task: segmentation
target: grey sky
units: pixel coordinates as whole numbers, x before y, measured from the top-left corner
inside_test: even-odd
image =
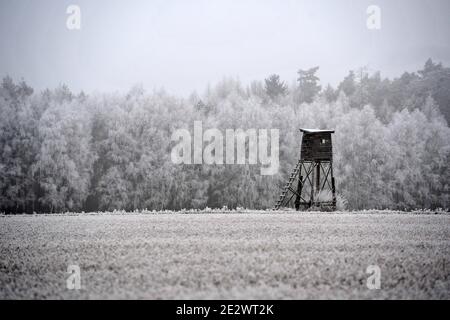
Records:
[[[194,89],[202,93],[208,83],[214,84],[224,76],[238,77],[244,84],[257,79],[263,79],[272,73],[277,73],[290,84],[295,79],[297,69],[319,66],[322,85],[329,82],[334,85],[352,69],[368,65],[370,70],[381,70],[383,76],[397,76],[404,71],[413,71],[421,67],[429,56],[450,66],[450,1],[446,0],[352,0],[266,0],[163,0],[159,1],[117,0],[0,0],[0,76],[8,74],[17,79],[23,78],[35,88],[55,87],[60,83],[67,83],[72,90],[99,91],[128,90],[133,84],[142,83],[147,90],[163,87],[171,93],[187,95]],[[71,31],[66,28],[66,9],[71,3],[81,7],[81,31]],[[382,9],[382,29],[378,31],[368,30],[366,8],[373,3]]]

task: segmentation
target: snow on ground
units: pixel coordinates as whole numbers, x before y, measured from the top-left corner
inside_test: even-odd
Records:
[[[363,213],[357,214],[283,213],[247,214],[99,214],[27,216],[0,216],[0,299],[21,298],[43,299],[47,298],[66,299],[102,298],[137,299],[274,299],[335,298],[368,299],[399,298],[450,299],[450,215],[431,215]],[[69,290],[66,285],[68,265],[79,265],[81,273],[81,290]],[[365,272],[369,265],[379,265],[381,272],[381,290],[368,290],[367,280],[371,275]]]

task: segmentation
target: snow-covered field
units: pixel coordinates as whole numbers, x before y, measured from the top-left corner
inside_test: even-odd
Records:
[[[242,213],[238,214],[127,214],[33,216],[0,216],[0,299],[21,298],[53,298],[78,299],[82,298],[197,299],[292,299],[315,298],[427,298],[450,299],[450,215],[378,214],[271,213],[265,214]],[[81,290],[69,290],[66,284],[68,265],[80,266]],[[381,273],[381,290],[368,290],[367,280],[371,275],[365,272],[369,265],[379,265]]]

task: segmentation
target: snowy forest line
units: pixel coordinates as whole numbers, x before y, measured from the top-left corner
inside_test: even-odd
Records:
[[[15,213],[112,210],[167,209],[218,207],[259,209],[272,208],[284,183],[299,157],[300,127],[336,129],[333,142],[335,174],[338,194],[349,209],[389,209],[449,208],[450,110],[450,69],[429,59],[421,71],[405,74],[393,80],[381,78],[380,73],[369,74],[364,68],[350,73],[336,88],[320,86],[316,68],[300,70],[298,82],[287,86],[276,74],[244,86],[236,79],[225,79],[201,94],[194,93],[187,99],[178,98],[160,90],[148,94],[138,85],[125,94],[73,94],[66,85],[37,93],[24,82],[15,83],[10,77],[3,78],[0,89],[0,212]],[[258,166],[242,165],[175,165],[170,161],[172,131],[182,128],[192,129],[194,121],[202,121],[204,128],[232,129],[269,128],[280,129],[280,170],[276,176],[262,176]]]

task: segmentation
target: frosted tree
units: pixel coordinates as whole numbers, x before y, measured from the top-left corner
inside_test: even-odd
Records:
[[[42,116],[39,126],[39,136],[41,140],[41,145],[35,168],[37,174],[39,178],[39,183],[45,194],[40,198],[40,202],[52,212],[64,210],[81,210],[88,195],[93,163],[95,159],[90,147],[91,133],[91,123],[88,111],[74,99],[72,102],[55,103],[50,106]]]
[[[285,96],[287,93],[287,87],[285,83],[281,81],[279,75],[274,74],[265,79],[265,90],[266,94],[270,97],[270,99],[274,100],[281,96]]]
[[[329,83],[323,92],[323,95],[325,98],[327,102],[331,103],[336,101],[338,97],[338,92],[334,90],[332,86]]]
[[[0,87],[0,164],[2,168],[0,172],[0,202],[2,207],[17,212],[33,212],[36,198],[35,189],[35,182],[33,178],[32,166],[35,161],[38,147],[36,139],[37,125],[40,115],[40,110],[38,106],[34,106],[35,101],[31,97],[33,90],[23,81],[17,85],[10,77],[4,78]]]
[[[321,88],[319,84],[319,79],[316,74],[320,67],[316,67],[306,70],[298,70],[298,77],[297,102],[301,104],[302,103],[312,103],[312,102],[316,95],[320,92]]]
[[[338,90],[344,92],[344,94],[348,97],[352,96],[355,93],[356,89],[356,79],[354,71],[350,71],[349,73],[339,85],[338,88]]]

